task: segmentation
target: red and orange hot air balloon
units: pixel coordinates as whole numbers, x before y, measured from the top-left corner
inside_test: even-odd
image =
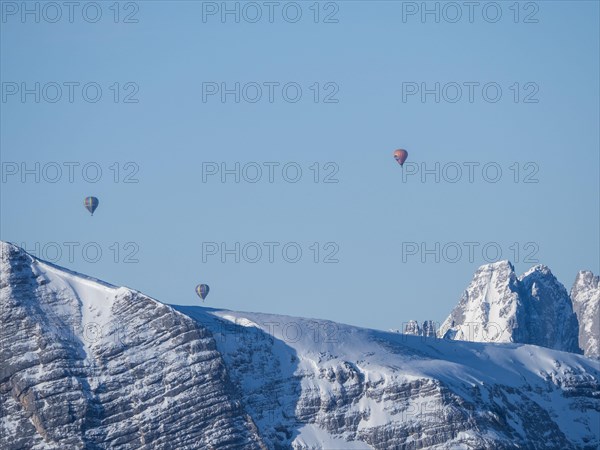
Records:
[[[394,151],[393,155],[395,159],[398,163],[402,167],[408,156],[408,152],[403,149],[399,149]]]

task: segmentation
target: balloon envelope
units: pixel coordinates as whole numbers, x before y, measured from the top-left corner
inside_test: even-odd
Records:
[[[203,300],[206,298],[209,292],[209,286],[205,284],[199,284],[198,286],[197,284],[196,291],[197,295]]]
[[[93,215],[94,211],[95,211],[99,204],[99,200],[95,197],[91,196],[90,197],[86,197],[84,201],[85,208]]]
[[[402,166],[406,160],[408,156],[408,152],[406,150],[402,149],[397,149],[399,150],[394,151],[393,155],[397,162]]]

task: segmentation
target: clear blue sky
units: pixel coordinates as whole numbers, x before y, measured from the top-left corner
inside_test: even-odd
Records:
[[[77,9],[70,24],[66,6],[58,23],[49,23],[56,11],[40,9],[40,20],[4,9],[1,27],[1,75],[3,86],[0,138],[5,179],[1,186],[1,239],[29,246],[59,242],[65,252],[57,263],[116,284],[124,284],[169,303],[196,304],[195,283],[209,283],[208,306],[324,318],[375,328],[397,328],[409,318],[443,320],[458,300],[476,268],[485,261],[480,248],[497,241],[506,259],[515,260],[513,242],[521,248],[516,268],[521,273],[534,264],[522,261],[534,249],[534,258],[549,266],[569,290],[578,269],[599,270],[599,5],[593,1],[521,3],[517,24],[511,2],[501,2],[502,19],[491,24],[495,11],[476,10],[470,24],[466,5],[457,23],[417,15],[403,16],[413,6],[400,2],[337,2],[337,7],[321,5],[319,23],[314,23],[313,2],[301,2],[302,18],[293,24],[282,17],[280,2],[269,24],[268,7],[259,1],[264,16],[256,23],[201,15],[208,3],[145,1],[132,6],[122,2],[118,24],[109,3],[102,3],[102,19],[90,24]],[[246,96],[254,97],[253,82],[299,83],[304,95],[296,104],[284,101],[279,87],[271,104],[265,87],[259,102],[221,102],[217,94],[202,102],[202,85],[207,82],[247,85]],[[220,182],[218,175],[201,180],[203,163],[278,162],[273,184],[265,171],[259,183]],[[222,263],[219,256],[202,256],[202,242],[248,243],[281,242],[270,264],[266,246],[260,262]],[[400,146],[410,151],[405,171],[439,162],[453,178],[454,163],[478,162],[471,184],[465,171],[456,184],[415,175],[402,180],[402,171],[390,154]],[[425,242],[429,248],[451,242],[478,242],[472,262],[465,251],[456,263],[403,254],[403,242]],[[104,96],[96,103],[85,102],[78,86],[71,104],[64,82],[100,84]],[[409,96],[403,101],[403,82],[433,87],[438,81],[447,98]],[[313,263],[312,243],[336,243],[338,264]],[[47,165],[39,183],[5,173],[21,163]],[[310,166],[318,161],[321,178],[332,170],[323,166],[333,161],[339,183],[313,183]],[[45,88],[39,103],[8,91],[37,82]],[[298,242],[304,253],[295,265],[282,259],[281,248],[287,242]],[[132,247],[122,249],[115,264],[113,243],[136,242],[138,264],[122,262]],[[110,165],[119,163],[121,179],[136,164],[138,183],[114,183]],[[304,170],[298,183],[282,179],[281,166],[294,161]],[[81,247],[96,241],[104,252],[96,264],[83,260]],[[482,98],[481,85],[497,82],[503,96],[495,104]],[[93,161],[104,170],[99,182],[85,181],[80,168]],[[497,184],[484,180],[481,167],[491,162],[504,170]],[[86,195],[100,197],[98,212],[91,218],[82,205]],[[43,179],[55,177],[53,162],[63,166],[63,176],[54,184]],[[122,103],[135,82],[139,103]],[[73,261],[68,261],[66,242],[79,242]],[[79,163],[71,184],[64,162]],[[453,104],[454,83],[464,86],[463,97]],[[464,83],[479,83],[471,103]],[[337,103],[322,102],[332,89],[335,82]],[[55,104],[54,84],[63,85],[63,94]],[[119,82],[120,102],[113,102],[114,82]],[[313,100],[315,81],[321,84],[319,103]],[[535,168],[537,183],[521,182]],[[519,164],[520,183],[513,182],[515,162]],[[129,12],[138,23],[121,23]],[[456,11],[444,9],[445,19],[452,19]],[[519,101],[514,103],[515,83],[519,83]],[[322,23],[328,13],[338,23]],[[334,247],[320,250],[320,261]]]

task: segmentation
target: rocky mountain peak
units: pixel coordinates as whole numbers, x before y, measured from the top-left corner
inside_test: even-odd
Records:
[[[590,271],[580,271],[577,275],[570,294],[573,304],[573,308],[577,316],[579,324],[579,344],[585,355],[596,358],[600,358],[600,277],[595,275]]]
[[[580,352],[577,338],[578,326],[568,293],[546,265],[536,265],[519,277],[515,274],[513,265],[508,261],[501,261],[496,263],[483,265],[476,270],[472,280],[455,308],[441,326],[438,336],[445,338],[486,342],[517,342],[534,344],[566,351]]]

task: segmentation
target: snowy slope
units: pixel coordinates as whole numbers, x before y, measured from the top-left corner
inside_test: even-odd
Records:
[[[594,361],[581,356],[529,345],[472,343],[404,335],[348,326],[327,321],[192,307],[173,306],[212,330],[234,383],[245,393],[243,401],[266,441],[301,448],[337,448],[326,445],[331,436],[351,442],[361,448],[512,448],[518,445],[527,448],[592,448],[600,442],[599,365]]]
[[[119,288],[39,261],[12,245],[2,244],[0,295],[0,448],[137,448],[178,449],[264,448],[273,449],[509,449],[595,449],[600,443],[600,362],[578,355],[530,345],[463,342],[365,329],[321,320],[163,304],[131,289]]]

